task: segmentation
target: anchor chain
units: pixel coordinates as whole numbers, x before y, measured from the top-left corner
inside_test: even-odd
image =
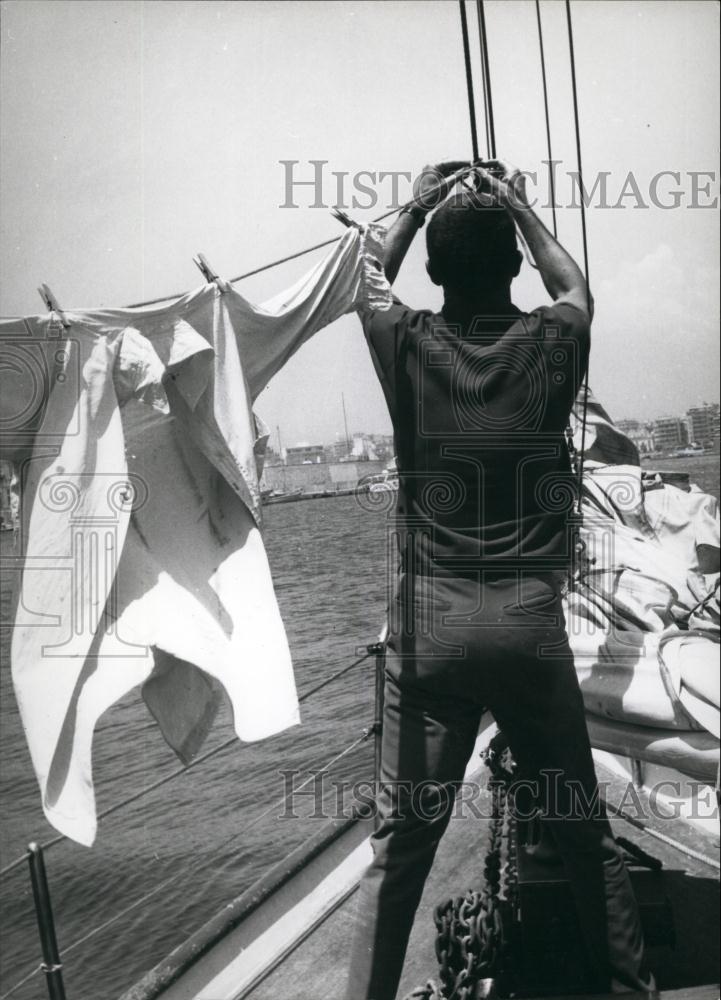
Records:
[[[509,766],[510,758],[500,733],[484,754],[485,762],[491,772],[489,783],[492,804],[488,847],[484,862],[484,884],[480,891],[470,890],[435,907],[434,917],[437,933],[435,946],[440,982],[431,979],[408,994],[404,1000],[480,1000],[487,995],[487,980],[497,978],[508,964],[509,941],[506,932],[509,914],[515,911],[517,892],[517,873],[514,810],[509,807],[507,787],[513,775]]]

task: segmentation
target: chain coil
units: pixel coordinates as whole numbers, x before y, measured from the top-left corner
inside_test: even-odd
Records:
[[[510,758],[503,737],[499,734],[484,753],[485,762],[490,771],[489,787],[492,805],[488,844],[483,867],[483,887],[479,890],[467,890],[464,895],[445,901],[436,907],[434,917],[437,933],[435,948],[439,969],[439,982],[431,979],[408,994],[404,1000],[481,1000],[488,995],[487,981],[496,979],[508,965],[509,951],[508,929],[517,904],[517,874],[515,824],[512,810],[509,806],[507,789],[511,779]]]

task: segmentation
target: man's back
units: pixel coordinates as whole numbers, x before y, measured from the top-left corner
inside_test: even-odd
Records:
[[[390,608],[384,677],[383,740],[373,861],[362,880],[346,1000],[395,1000],[415,910],[474,746],[482,713],[490,709],[507,740],[521,775],[537,783],[539,809],[552,832],[570,879],[593,991],[606,993],[612,984],[646,990],[640,921],[628,878],[605,816],[574,813],[573,789],[581,789],[587,802],[597,801],[597,787],[582,698],[566,633],[560,589],[553,570],[565,567],[571,554],[570,517],[575,487],[563,433],[587,364],[593,301],[580,269],[527,205],[522,174],[500,161],[476,169],[480,190],[459,192],[439,207],[427,228],[428,275],[444,292],[444,313],[414,312],[398,303],[387,313],[365,313],[364,330],[394,425],[400,482],[398,516],[402,569]],[[423,171],[415,203],[403,210],[387,237],[384,270],[391,283],[430,205],[448,193],[454,162]],[[511,284],[522,265],[514,228],[518,225],[554,305],[523,316],[511,304]]]
[[[364,328],[393,421],[400,480],[398,519],[404,563],[423,575],[439,571],[472,575],[481,566],[497,569],[532,568],[543,571],[565,567],[570,554],[568,524],[574,490],[564,431],[588,358],[588,324],[583,314],[572,306],[563,305],[486,319],[409,310],[398,302],[389,312],[366,314]]]

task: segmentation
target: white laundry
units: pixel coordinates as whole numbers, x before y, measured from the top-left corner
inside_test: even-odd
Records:
[[[276,372],[314,332],[360,305],[388,309],[392,297],[380,265],[383,229],[349,230],[330,253],[290,290],[256,307],[232,289],[222,292],[212,283],[162,307],[68,312],[66,330],[51,315],[0,324],[0,349],[12,356],[15,368],[31,365],[31,375],[14,382],[26,391],[26,401],[13,397],[14,415],[0,441],[11,455],[32,450],[23,474],[23,577],[12,647],[13,680],[46,815],[57,829],[85,845],[93,842],[96,826],[91,760],[93,731],[100,714],[137,684],[170,744],[185,762],[194,756],[210,728],[223,688],[231,701],[236,732],[242,740],[262,739],[300,721],[289,650],[260,533],[260,471],[267,436],[252,413],[252,402]]]

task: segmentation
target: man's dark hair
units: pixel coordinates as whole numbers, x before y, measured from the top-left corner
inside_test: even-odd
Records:
[[[434,282],[467,295],[511,281],[518,273],[521,261],[517,243],[514,223],[505,209],[481,204],[478,195],[465,191],[454,194],[433,215],[428,225],[426,237],[429,275]]]

